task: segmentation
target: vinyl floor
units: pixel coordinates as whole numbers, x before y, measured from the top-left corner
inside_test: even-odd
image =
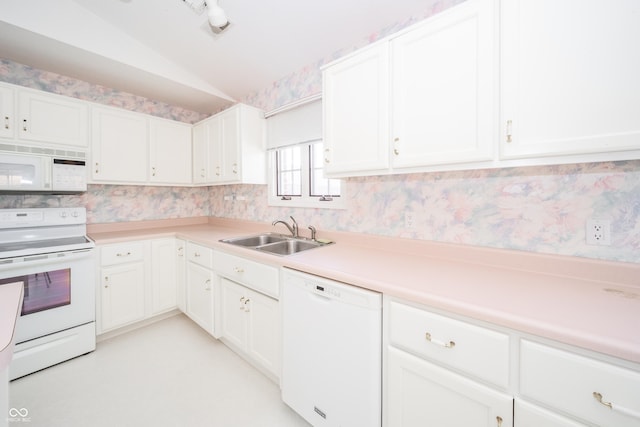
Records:
[[[310,425],[281,401],[279,387],[223,344],[206,333],[184,315],[177,315],[142,328],[99,342],[96,351],[10,382],[10,407],[28,411],[27,417],[9,422],[9,426],[48,427],[184,426],[249,427],[305,427]]]

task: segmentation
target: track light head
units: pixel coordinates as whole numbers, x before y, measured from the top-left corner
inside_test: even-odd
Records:
[[[229,22],[225,12],[219,5],[218,7],[217,1],[210,0],[207,4],[208,12],[208,19],[211,26],[222,29],[226,28],[229,24]]]

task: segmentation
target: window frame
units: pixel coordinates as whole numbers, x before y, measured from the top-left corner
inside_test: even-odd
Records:
[[[311,151],[310,147],[314,144],[323,141],[318,139],[295,144],[272,148],[267,151],[268,157],[268,206],[331,209],[346,209],[346,185],[344,180],[340,180],[340,197],[331,197],[331,200],[321,200],[322,197],[310,195],[311,189]],[[277,195],[278,189],[278,182],[277,151],[295,145],[303,147],[301,151],[301,196],[293,196],[289,199],[285,199]]]

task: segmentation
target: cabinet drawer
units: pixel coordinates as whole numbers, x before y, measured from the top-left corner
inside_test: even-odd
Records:
[[[259,263],[240,257],[221,252],[216,251],[214,258],[214,270],[232,280],[243,284],[250,288],[270,296],[277,298],[279,295],[279,270],[275,267]]]
[[[509,336],[505,334],[436,314],[414,307],[391,301],[389,305],[389,338],[392,345],[408,350],[415,354],[438,362],[492,383],[501,387],[507,387],[509,383]]]
[[[552,408],[558,409],[590,422],[603,426],[630,427],[640,425],[640,371],[635,371],[529,341],[521,340],[520,393]]]
[[[137,241],[139,242],[128,242],[120,244],[107,245],[101,247],[101,265],[111,265],[143,260],[144,258],[144,242]]]
[[[193,243],[188,241],[187,248],[187,260],[207,268],[211,269],[213,265],[213,249]]]

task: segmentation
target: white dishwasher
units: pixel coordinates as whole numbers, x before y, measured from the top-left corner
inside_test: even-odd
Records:
[[[283,344],[281,384],[283,401],[314,426],[371,427],[381,427],[381,356],[382,294],[296,271],[285,269],[281,299],[283,330]]]

